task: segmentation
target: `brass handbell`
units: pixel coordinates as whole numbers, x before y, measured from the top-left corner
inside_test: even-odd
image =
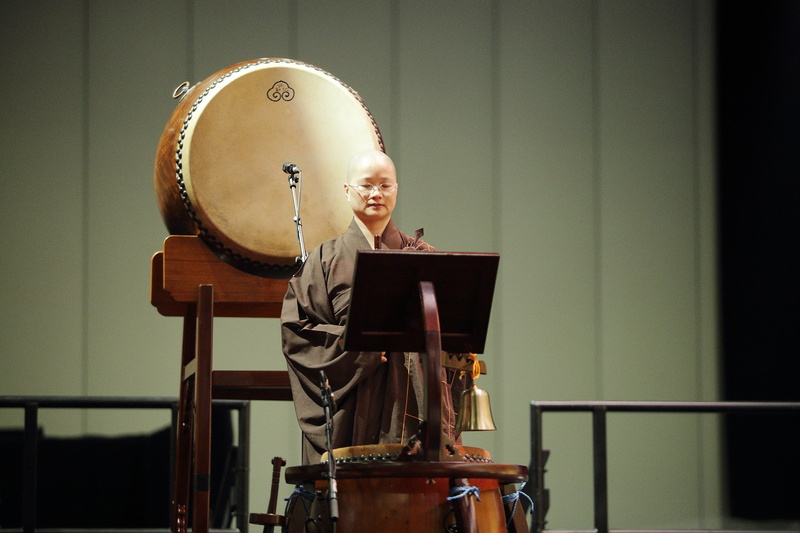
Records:
[[[492,431],[496,430],[492,415],[489,397],[487,392],[477,387],[475,383],[480,374],[480,367],[476,355],[472,371],[472,384],[471,388],[462,392],[460,399],[455,431]]]

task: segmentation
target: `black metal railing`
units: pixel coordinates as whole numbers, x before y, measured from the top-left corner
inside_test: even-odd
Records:
[[[739,413],[754,414],[781,413],[800,414],[800,403],[784,402],[623,402],[619,401],[599,402],[533,401],[530,407],[531,457],[529,472],[529,480],[524,490],[533,500],[535,510],[530,533],[567,533],[563,531],[546,530],[545,514],[549,506],[548,495],[544,482],[545,464],[548,452],[542,445],[542,420],[544,412],[590,412],[592,416],[592,437],[594,504],[594,529],[572,530],[572,533],[620,533],[624,530],[609,530],[608,502],[607,431],[606,415],[610,412],[653,413],[709,413],[726,414]],[[667,533],[669,530],[634,530],[644,533]],[[695,531],[724,531],[703,529],[699,530],[682,530],[682,533],[691,533]]]
[[[25,533],[67,532],[71,533],[96,532],[96,529],[62,528],[37,528],[37,495],[39,433],[39,410],[44,409],[165,409],[171,410],[170,469],[170,480],[174,472],[175,456],[175,443],[178,403],[178,398],[111,397],[24,396],[0,396],[0,409],[24,409],[23,449],[21,529],[0,528],[0,533],[10,533],[18,531]],[[235,472],[235,502],[237,517],[237,531],[247,532],[249,482],[248,481],[250,428],[250,402],[245,400],[213,400],[212,405],[238,413],[237,447]],[[171,531],[166,524],[164,529],[106,529],[102,531],[133,533],[140,531],[150,533]]]

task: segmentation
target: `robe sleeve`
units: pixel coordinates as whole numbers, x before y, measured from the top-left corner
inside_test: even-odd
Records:
[[[337,429],[336,434],[343,439],[349,438],[355,394],[351,394],[360,381],[374,372],[380,363],[380,354],[375,352],[345,352],[340,341],[344,332],[346,308],[349,298],[349,290],[343,290],[332,303],[329,296],[329,285],[340,283],[349,284],[350,280],[336,280],[336,272],[331,273],[326,267],[329,263],[326,256],[331,251],[323,247],[308,257],[300,272],[291,279],[283,304],[281,318],[283,352],[286,358],[297,417],[304,436],[318,453],[325,449],[325,420],[320,393],[320,370],[324,370],[329,380],[337,406],[333,421]],[[314,455],[305,451],[306,458],[314,459]],[[337,308],[337,303],[345,306],[345,312]],[[342,443],[333,442],[334,447],[339,447]]]

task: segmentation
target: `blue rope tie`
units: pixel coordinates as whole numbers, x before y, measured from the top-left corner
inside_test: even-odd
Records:
[[[294,490],[290,496],[283,500],[287,502],[285,508],[285,513],[288,517],[289,508],[293,500],[299,499],[308,516],[310,507],[307,502],[313,502],[315,498],[315,494],[306,490],[303,485],[295,486]]]
[[[514,493],[502,496],[501,500],[502,500],[503,505],[514,503],[507,521],[507,528],[509,528],[517,509],[520,495],[525,497],[530,503],[530,513],[534,514],[534,505],[531,497],[522,491],[525,485],[524,481],[519,489]]]
[[[303,485],[298,485],[294,490],[290,496],[284,499],[285,501],[289,502],[297,498],[302,498],[311,501],[315,500],[315,494],[306,490]]]
[[[479,496],[480,488],[473,486],[460,486],[451,488],[449,493],[450,495],[446,498],[449,502],[458,499],[463,498],[469,495],[474,495],[477,501],[481,501]]]
[[[303,507],[306,514],[306,521],[311,520],[310,504],[306,502],[313,502],[315,498],[315,494],[306,490],[303,485],[298,485],[294,490],[290,496],[284,499],[287,502],[284,514],[289,517],[289,509],[292,501],[295,500],[300,499],[300,503]]]
[[[502,496],[502,502],[504,505],[512,503],[517,503],[521,495],[526,498],[530,504],[530,513],[533,514],[534,512],[534,505],[532,500],[529,495],[521,491],[525,485],[523,482],[519,489],[514,493]]]

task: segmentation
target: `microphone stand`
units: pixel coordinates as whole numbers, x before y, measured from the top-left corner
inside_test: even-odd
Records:
[[[285,164],[284,169],[289,175],[289,185],[292,194],[295,214],[293,220],[296,225],[297,237],[300,247],[301,255],[295,261],[304,263],[308,255],[305,248],[302,226],[302,222],[299,214],[301,189],[299,192],[297,186],[298,182],[302,188],[302,171],[294,165],[287,169]]]
[[[336,522],[339,516],[338,507],[338,494],[336,474],[336,464],[333,452],[332,440],[333,426],[333,421],[332,416],[335,406],[332,393],[324,370],[320,370],[321,392],[322,402],[326,420],[326,450],[328,453],[328,474],[329,488],[327,497],[331,523],[331,533],[335,533],[336,527]]]

